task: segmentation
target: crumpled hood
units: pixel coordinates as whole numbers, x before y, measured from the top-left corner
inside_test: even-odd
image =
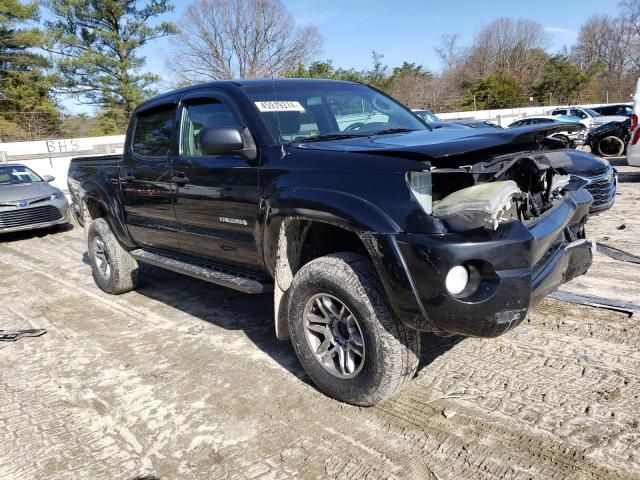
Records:
[[[496,151],[502,148],[507,149],[512,146],[519,146],[523,149],[531,148],[553,133],[583,130],[584,126],[580,124],[563,123],[550,126],[546,125],[540,125],[500,130],[456,129],[448,129],[422,130],[396,134],[376,135],[355,138],[291,144],[288,148],[310,149],[332,151],[367,153],[394,156],[402,154],[425,156],[429,159],[441,159],[468,154],[474,152]]]
[[[21,200],[40,198],[53,194],[58,189],[56,189],[46,182],[34,182],[34,183],[11,185],[0,185],[0,205]]]

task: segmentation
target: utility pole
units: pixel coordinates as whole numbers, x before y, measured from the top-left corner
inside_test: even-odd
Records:
[[[473,96],[474,110],[475,111],[477,111],[476,97],[475,93]]]
[[[608,105],[609,101],[609,93],[607,89],[606,94],[606,102]]]
[[[549,106],[552,106],[552,92],[549,92]]]

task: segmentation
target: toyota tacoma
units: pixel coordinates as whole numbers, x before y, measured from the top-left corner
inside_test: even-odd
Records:
[[[419,360],[421,332],[495,338],[519,324],[535,304],[563,283],[586,272],[592,261],[593,243],[585,238],[585,224],[592,199],[587,191],[571,182],[567,173],[572,161],[551,134],[572,127],[548,125],[503,130],[433,129],[398,102],[373,88],[351,82],[284,79],[212,82],[169,92],[142,103],[132,115],[122,156],[76,158],[70,163],[69,180],[73,214],[86,230],[89,257],[96,284],[107,293],[119,294],[136,289],[140,261],[249,293],[273,292],[275,333],[279,339],[291,339],[296,355],[311,379],[325,394],[355,405],[373,405],[395,394],[415,373]]]

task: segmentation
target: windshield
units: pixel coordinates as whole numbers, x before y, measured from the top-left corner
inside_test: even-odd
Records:
[[[586,112],[593,117],[600,116],[602,115],[594,110],[588,108],[584,108],[586,109],[582,109]]]
[[[7,185],[28,184],[36,182],[42,182],[43,180],[34,172],[28,168],[20,165],[21,166],[0,166],[0,185]]]
[[[364,85],[343,83],[309,83],[305,82],[285,84],[276,82],[272,85],[254,85],[244,87],[245,92],[256,107],[276,140],[282,143],[320,139],[326,137],[337,138],[389,133],[412,130],[424,130],[429,129],[406,108],[392,99]]]

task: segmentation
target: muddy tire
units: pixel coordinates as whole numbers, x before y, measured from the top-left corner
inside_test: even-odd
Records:
[[[352,253],[338,253],[318,258],[303,266],[294,277],[289,302],[289,330],[293,346],[300,362],[309,376],[321,391],[338,400],[359,406],[372,406],[394,395],[416,372],[420,349],[420,334],[398,321],[388,303],[376,271],[368,258]]]
[[[135,289],[138,282],[138,263],[120,244],[112,232],[107,222],[102,218],[98,218],[90,223],[87,228],[88,253],[94,280],[100,289],[111,294],[121,294]]]
[[[619,138],[615,136],[610,136],[602,139],[598,142],[597,149],[598,154],[603,157],[618,157],[623,155],[625,147],[624,141]]]

